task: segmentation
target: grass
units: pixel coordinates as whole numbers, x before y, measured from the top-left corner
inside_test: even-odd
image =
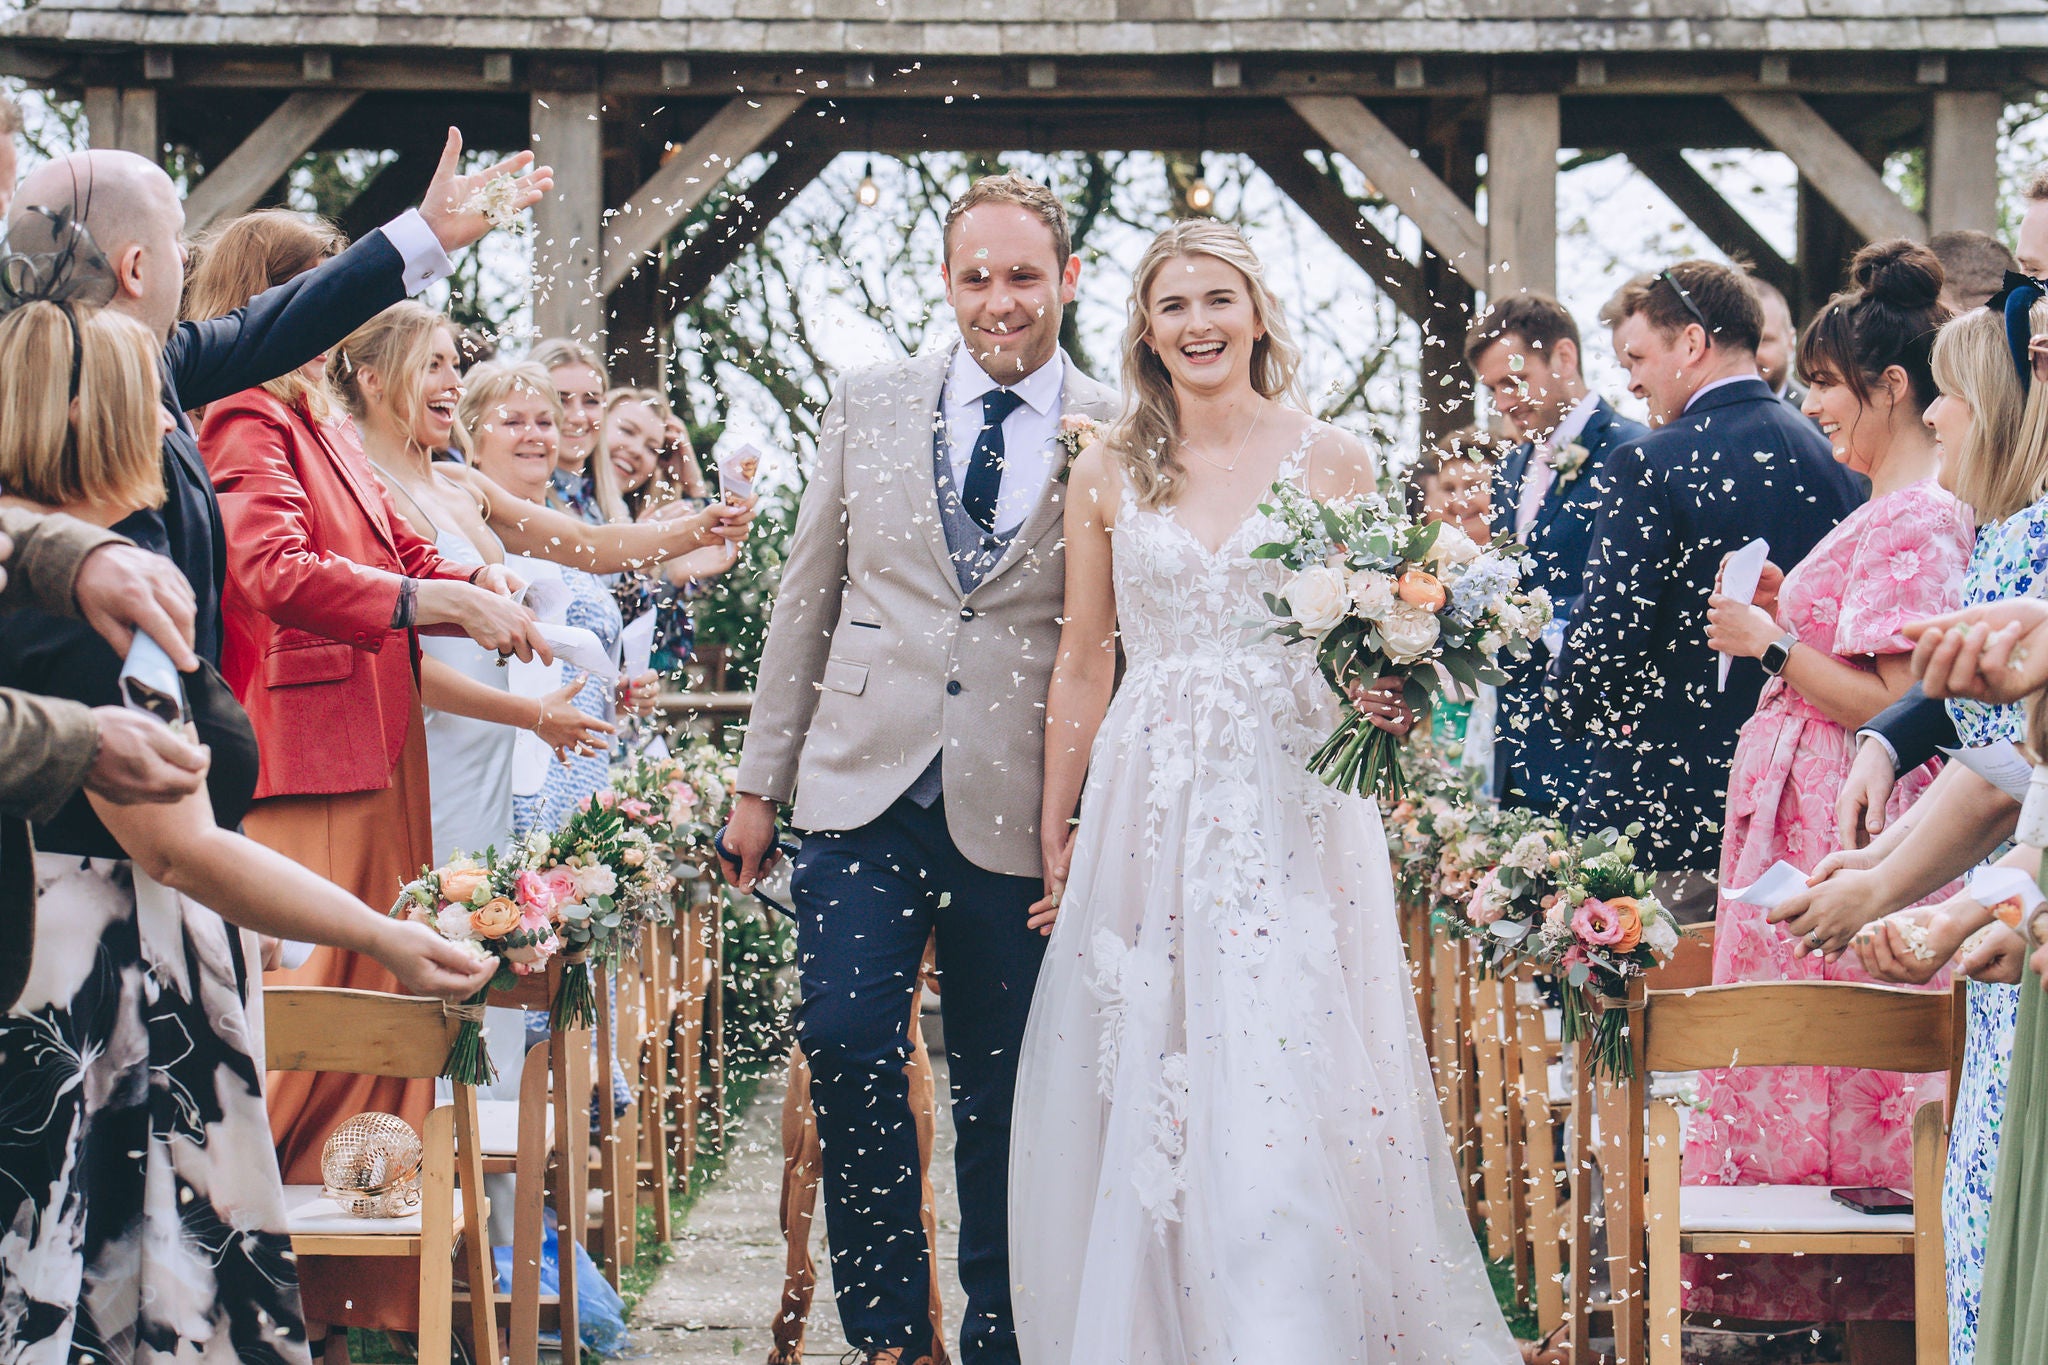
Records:
[[[1487,1267],[1489,1281],[1512,1333],[1519,1340],[1533,1340],[1541,1336],[1533,1309],[1516,1301],[1513,1268],[1511,1262],[1488,1260]]]

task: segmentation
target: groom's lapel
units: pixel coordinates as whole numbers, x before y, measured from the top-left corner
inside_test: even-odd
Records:
[[[959,592],[959,579],[945,535],[935,484],[936,443],[940,438],[940,400],[954,349],[950,347],[924,365],[913,368],[893,394],[891,409],[884,419],[888,429],[883,446],[897,462],[896,480],[903,488],[909,503],[913,532],[926,542],[946,583]]]

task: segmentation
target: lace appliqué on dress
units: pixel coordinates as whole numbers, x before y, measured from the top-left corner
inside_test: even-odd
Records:
[[[1188,1063],[1184,1053],[1168,1054],[1149,1109],[1150,1144],[1137,1155],[1131,1175],[1142,1207],[1152,1216],[1155,1232],[1163,1242],[1167,1224],[1182,1221],[1181,1199],[1188,1185],[1181,1161],[1185,1153],[1189,1090]]]

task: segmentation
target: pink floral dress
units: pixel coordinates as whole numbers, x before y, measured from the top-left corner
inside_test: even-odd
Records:
[[[1941,1098],[1943,1077],[1847,1069],[1750,1067],[1702,1073],[1699,1111],[1691,1116],[1682,1158],[1687,1184],[1814,1184],[1911,1188],[1911,1120],[1921,1102]],[[1970,513],[1929,479],[1872,501],[1852,513],[1788,574],[1779,594],[1779,621],[1806,645],[1868,669],[1873,655],[1911,652],[1904,624],[1958,608],[1973,535]],[[1854,739],[1781,679],[1771,679],[1740,736],[1731,774],[1720,878],[1722,887],[1747,887],[1780,858],[1808,871],[1837,848],[1835,803],[1854,757]],[[1756,1321],[1908,1320],[1914,1316],[1910,1263],[1901,1257],[1686,1256],[1683,1272],[1685,1308]],[[1722,899],[1717,912],[1714,980],[1718,983],[1783,980],[1870,981],[1853,952],[1830,965],[1817,956],[1796,958],[1791,937],[1767,921],[1763,909]],[[1902,777],[1892,793],[1887,815],[1894,820],[1927,788],[1935,773],[1931,764]],[[1927,989],[1947,989],[1946,971]]]

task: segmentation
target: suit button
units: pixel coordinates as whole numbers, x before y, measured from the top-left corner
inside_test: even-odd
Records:
[[[960,694],[962,690],[962,684],[956,679],[954,680],[949,680],[946,685],[946,691],[949,695],[956,696]]]
[[[973,608],[963,606],[959,613],[960,619],[964,621],[973,619],[976,614]]]

